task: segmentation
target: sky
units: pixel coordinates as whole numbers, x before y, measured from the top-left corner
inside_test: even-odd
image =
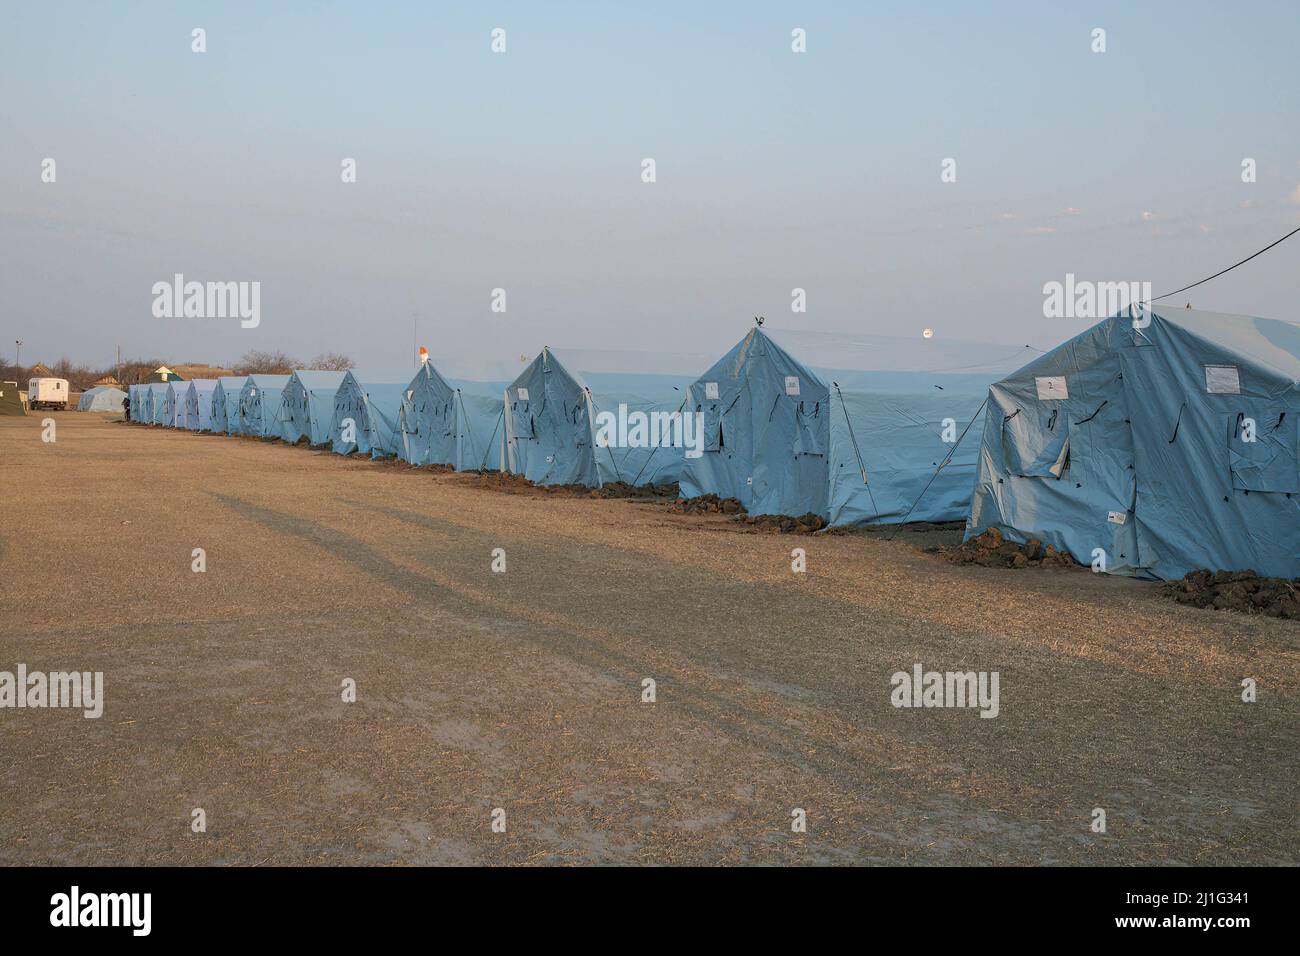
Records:
[[[23,359],[111,364],[116,355],[228,364],[250,349],[283,350],[304,360],[328,349],[370,366],[410,364],[415,340],[434,355],[516,360],[550,347],[721,354],[762,315],[776,328],[934,339],[1052,347],[1094,321],[1043,317],[1044,283],[1066,279],[1150,282],[1156,295],[1217,272],[1300,225],[1300,2],[1003,3],[711,2],[339,3],[50,2],[0,4],[0,355],[10,362],[21,338]],[[1178,305],[1296,320],[1300,235],[1230,274],[1178,298]],[[189,281],[260,282],[260,323],[252,329],[229,317],[155,317],[153,285],[179,273]],[[792,289],[805,289],[806,311],[792,312]],[[194,28],[206,31],[206,53],[192,52]],[[806,52],[792,52],[792,30],[806,31]],[[493,289],[505,289],[506,312],[492,312]],[[342,162],[356,160],[356,182],[342,182]],[[495,28],[505,30],[505,53],[491,50]],[[643,182],[643,159],[655,160],[655,182]],[[1254,159],[1256,181],[1242,182],[1244,159]],[[55,182],[42,181],[45,159],[55,160]],[[955,159],[956,181],[941,177],[946,158]],[[1105,30],[1106,52],[1093,52],[1097,28]]]

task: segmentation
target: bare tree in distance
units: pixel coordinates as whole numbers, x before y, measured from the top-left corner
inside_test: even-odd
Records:
[[[124,359],[121,365],[121,380],[124,385],[137,384],[143,383],[150,374],[164,364],[160,359]]]
[[[323,352],[313,358],[307,368],[314,370],[344,371],[354,367],[353,361],[347,356],[341,353],[333,352]]]
[[[257,350],[251,350],[243,355],[236,364],[234,370],[236,374],[241,376],[253,374],[291,374],[297,368],[303,367],[298,361],[283,352],[269,352]]]

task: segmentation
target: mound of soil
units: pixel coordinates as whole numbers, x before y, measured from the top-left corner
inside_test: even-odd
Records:
[[[1300,578],[1293,581],[1287,579],[1262,577],[1252,570],[1212,572],[1204,569],[1188,573],[1183,579],[1164,583],[1161,588],[1163,594],[1179,603],[1201,608],[1209,608],[1300,620]]]
[[[564,497],[585,497],[611,499],[675,498],[679,492],[676,484],[654,484],[634,486],[624,482],[611,482],[594,489],[579,484],[547,485],[535,484],[522,476],[494,471],[465,472],[465,474],[485,486],[501,492],[519,494],[556,495]],[[426,466],[432,470],[436,466]]]
[[[746,510],[740,501],[734,498],[721,498],[715,494],[712,493],[693,498],[676,500],[669,509],[672,513],[685,514],[711,514],[718,513],[730,515],[746,514]]]
[[[462,474],[486,487],[506,493],[567,496],[572,497],[588,495],[592,490],[582,485],[538,485],[520,475],[490,470],[466,472]]]
[[[1058,551],[1049,545],[1045,546],[1037,539],[1031,539],[1022,545],[1006,540],[999,530],[992,528],[966,541],[959,547],[948,553],[949,560],[959,564],[974,564],[985,567],[1023,568],[1028,567],[1052,567],[1065,568],[1078,566],[1070,554]]]
[[[764,515],[754,516],[744,515],[741,520],[759,530],[780,533],[811,534],[820,530],[825,527],[826,523],[822,517],[812,512],[798,517],[778,515]]]
[[[675,499],[680,495],[678,483],[633,485],[621,481],[604,483],[600,488],[590,490],[589,495],[594,498],[612,499],[619,498],[671,498]]]

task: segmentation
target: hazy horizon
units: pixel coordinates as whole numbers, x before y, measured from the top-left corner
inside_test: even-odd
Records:
[[[1061,11],[1026,2],[988,6],[822,3],[625,6],[500,3],[485,9],[390,5],[153,3],[28,5],[0,12],[0,286],[5,290],[0,353],[9,362],[19,338],[25,364],[64,358],[103,366],[122,356],[228,365],[249,350],[282,350],[303,360],[333,350],[371,367],[410,362],[415,338],[438,356],[505,362],[542,347],[721,354],[762,315],[779,328],[919,338],[1051,348],[1096,320],[1043,318],[1043,283],[1062,280],[1149,281],[1157,295],[1217,272],[1300,225],[1300,85],[1294,52],[1300,6],[1288,3],[1158,3]],[[1294,320],[1300,237],[1175,301],[1200,308]],[[154,318],[152,286],[178,273],[197,281],[261,283],[261,315],[256,329],[229,318]],[[191,52],[193,28],[206,29],[207,53]],[[791,312],[793,288],[806,289],[807,313]],[[507,52],[491,52],[492,29],[506,29]],[[792,29],[806,30],[807,53],[791,52]],[[956,159],[957,182],[941,182],[941,161]],[[489,310],[496,288],[507,290],[507,313]],[[1091,52],[1093,29],[1106,29],[1107,52]],[[356,159],[357,182],[340,180],[343,159]],[[656,182],[641,181],[643,158],[656,160]],[[1255,160],[1258,181],[1242,182],[1243,159]],[[57,180],[41,181],[45,159],[56,160]]]

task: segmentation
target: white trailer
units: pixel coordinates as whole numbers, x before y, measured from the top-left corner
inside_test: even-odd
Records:
[[[69,397],[69,381],[59,378],[30,378],[28,386],[28,405],[33,410],[42,409],[67,410]]]

